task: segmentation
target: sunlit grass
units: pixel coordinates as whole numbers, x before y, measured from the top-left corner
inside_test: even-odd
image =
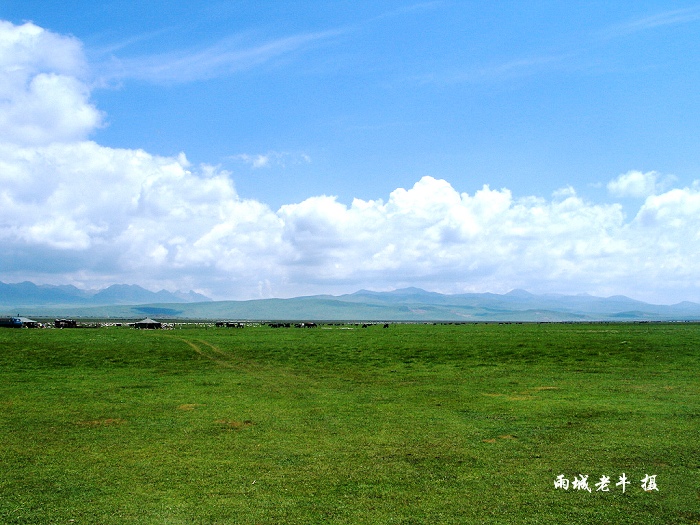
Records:
[[[693,325],[392,325],[389,329],[324,327],[315,329],[189,329],[149,332],[118,328],[91,330],[0,330],[0,522],[7,523],[392,523],[697,523],[700,519],[700,382],[700,327]],[[592,492],[554,489],[557,475],[588,474]],[[657,475],[658,491],[643,492],[638,481],[646,474]],[[596,492],[593,485],[605,474],[614,481],[609,493]],[[633,481],[624,494],[613,484],[623,472]]]

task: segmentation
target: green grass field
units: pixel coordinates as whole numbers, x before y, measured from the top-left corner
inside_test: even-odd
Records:
[[[649,524],[700,523],[700,324],[594,324],[494,325],[393,325],[389,328],[321,327],[314,329],[226,328],[186,328],[164,331],[138,331],[126,328],[55,330],[0,330],[0,524],[308,524],[572,523]],[[560,473],[570,480],[586,474],[591,491],[554,488]],[[640,480],[654,474],[658,490],[643,491]],[[602,476],[610,477],[609,492],[595,490]],[[616,484],[623,472],[630,482],[624,490]]]

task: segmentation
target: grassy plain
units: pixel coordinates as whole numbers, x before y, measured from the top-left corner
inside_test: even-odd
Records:
[[[303,329],[244,328],[185,328],[166,331],[137,331],[126,328],[55,330],[0,330],[0,522],[6,524],[370,524],[569,523],[660,524],[700,523],[700,324],[495,324],[491,325],[405,325]],[[555,489],[554,481],[560,473],[570,480],[586,474],[591,491]],[[643,491],[640,479],[655,474],[658,490]],[[595,490],[602,475],[610,478],[609,492]],[[624,491],[616,484],[623,472],[631,482]]]

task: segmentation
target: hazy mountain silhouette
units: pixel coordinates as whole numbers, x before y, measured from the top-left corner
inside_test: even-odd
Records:
[[[196,293],[151,292],[137,285],[114,285],[100,291],[86,291],[70,286],[38,286],[29,282],[14,284],[0,283],[0,307],[8,314],[22,310],[25,314],[136,318],[145,314],[174,318],[209,319],[269,320],[387,321],[416,321],[482,322],[505,321],[545,322],[584,321],[700,321],[700,304],[685,301],[674,305],[655,305],[621,296],[603,298],[583,294],[573,296],[553,294],[537,295],[520,289],[504,294],[484,293],[442,294],[413,287],[384,292],[365,290],[338,296],[322,295],[280,299],[265,299],[241,301],[215,301]]]
[[[165,291],[151,292],[137,285],[130,285],[116,284],[102,290],[82,290],[74,286],[66,285],[37,285],[28,281],[12,284],[0,283],[0,305],[13,306],[62,305],[126,305],[160,303],[185,303],[211,301],[208,297],[191,291],[186,293]]]

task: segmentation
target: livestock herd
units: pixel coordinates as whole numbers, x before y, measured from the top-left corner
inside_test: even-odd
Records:
[[[315,322],[308,321],[300,322],[225,321],[211,321],[168,323],[164,323],[147,319],[138,322],[98,321],[77,321],[73,319],[56,319],[52,322],[48,320],[42,321],[37,321],[26,318],[14,317],[10,318],[0,318],[0,327],[25,328],[54,328],[58,329],[71,328],[85,328],[118,327],[125,326],[140,329],[169,329],[180,328],[185,325],[204,327],[229,328],[244,328],[248,326],[266,326],[272,328],[316,328],[320,325]],[[383,329],[389,327],[389,323],[374,322],[366,323],[324,323],[324,325],[335,326],[347,326],[367,328],[377,325],[383,325]]]

